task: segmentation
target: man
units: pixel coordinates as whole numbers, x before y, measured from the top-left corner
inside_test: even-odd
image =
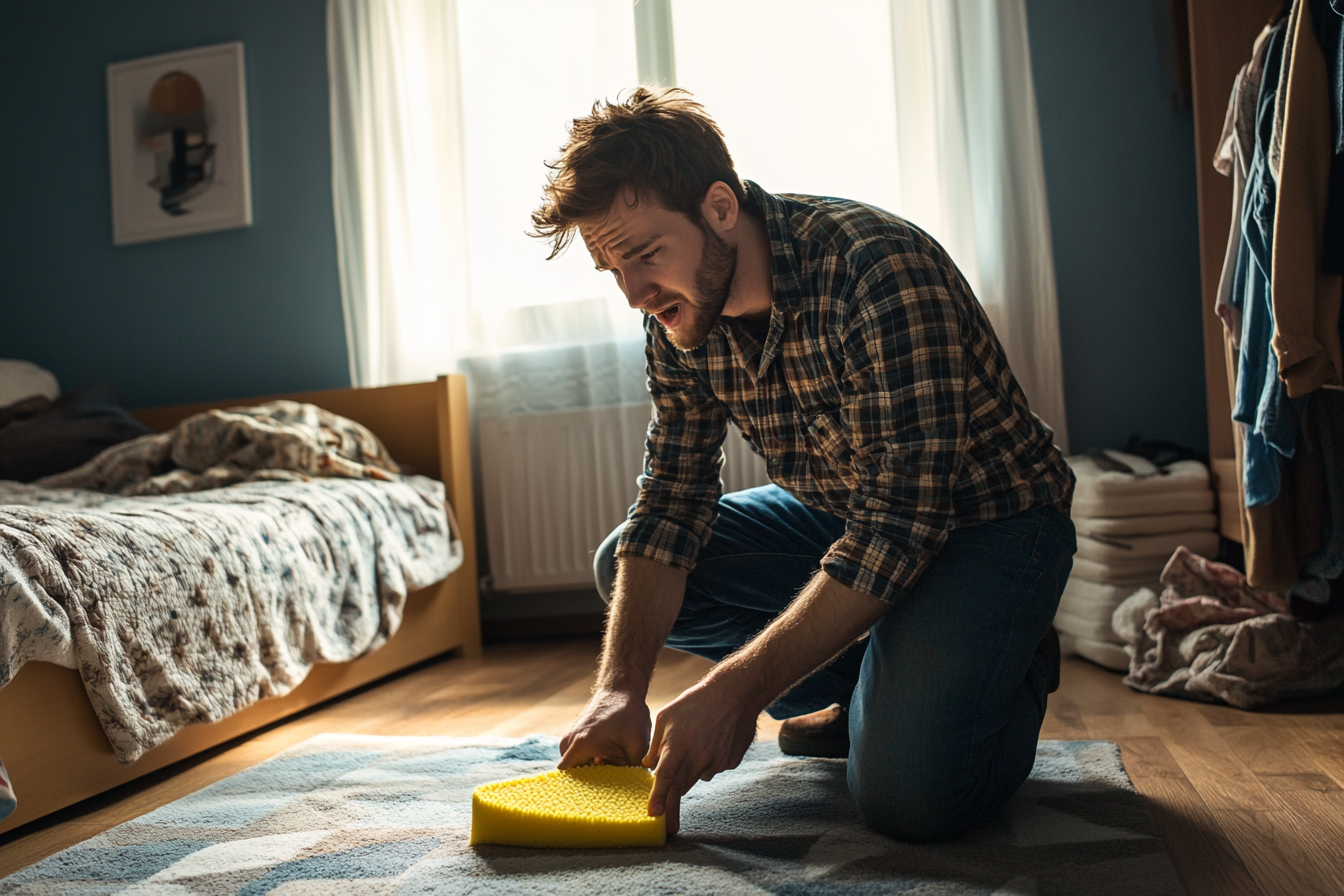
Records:
[[[780,745],[803,755],[847,755],[849,788],[871,824],[902,840],[934,840],[956,834],[1009,799],[1029,773],[1059,653],[1050,624],[1071,565],[1075,534],[1067,515],[1073,481],[1045,426],[1031,414],[982,309],[945,251],[923,232],[883,210],[844,200],[770,194],[738,178],[720,131],[685,91],[638,89],[574,122],[532,221],[559,253],[578,230],[599,269],[612,271],[631,307],[646,313],[648,377],[654,405],[638,502],[597,554],[597,577],[611,610],[593,696],[562,740],[561,768],[591,763],[646,764],[656,771],[649,811],[678,830],[680,798],[696,783],[740,764],[762,710],[785,719]],[[658,653],[665,644],[718,661],[707,675],[650,719],[645,696]],[[730,418],[765,460],[773,485],[721,497],[721,447]]]

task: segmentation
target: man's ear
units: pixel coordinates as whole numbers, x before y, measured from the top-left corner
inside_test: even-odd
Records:
[[[740,213],[740,207],[736,193],[723,181],[715,181],[708,189],[702,202],[702,213],[709,226],[721,237],[727,236],[736,226]]]

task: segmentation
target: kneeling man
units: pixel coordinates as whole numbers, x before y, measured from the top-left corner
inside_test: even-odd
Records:
[[[562,768],[591,763],[643,764],[656,769],[650,811],[678,830],[680,799],[696,782],[737,766],[753,739],[760,711],[785,719],[780,746],[794,754],[846,756],[849,787],[869,822],[892,836],[917,842],[952,837],[1005,802],[1027,777],[1060,659],[1051,624],[1076,547],[1068,511],[1074,482],[1045,425],[1031,413],[983,310],[947,253],[925,233],[893,214],[855,201],[767,192],[737,176],[720,130],[687,92],[639,89],[574,121],[533,218],[536,232],[560,252],[578,231],[600,270],[611,270],[631,307],[646,314],[648,379],[654,405],[638,502],[598,551],[595,574],[610,608],[596,691],[562,740]],[[713,670],[650,719],[645,697],[657,657],[664,644],[716,660]],[[721,448],[730,419],[765,460],[772,485],[721,496]]]

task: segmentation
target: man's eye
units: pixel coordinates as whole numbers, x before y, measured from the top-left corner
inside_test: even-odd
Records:
[[[655,255],[661,250],[661,246],[648,252],[641,256],[641,259],[646,262],[652,260]]]

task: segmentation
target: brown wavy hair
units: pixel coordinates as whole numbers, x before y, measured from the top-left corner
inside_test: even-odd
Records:
[[[547,163],[549,172],[541,206],[532,213],[532,236],[551,241],[551,259],[566,249],[580,223],[602,219],[622,189],[632,189],[638,203],[643,197],[660,201],[666,208],[685,214],[703,229],[701,206],[708,188],[716,181],[725,182],[744,203],[745,192],[719,128],[688,91],[678,88],[656,89],[637,87],[622,99],[595,102],[589,115],[572,121],[568,129],[569,138],[557,159]]]

